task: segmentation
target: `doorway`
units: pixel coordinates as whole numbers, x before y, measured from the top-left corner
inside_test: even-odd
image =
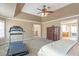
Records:
[[[41,38],[41,24],[33,24],[33,33],[34,37],[38,37]]]

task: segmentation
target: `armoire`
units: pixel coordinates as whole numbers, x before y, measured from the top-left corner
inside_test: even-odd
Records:
[[[47,30],[47,39],[50,40],[56,41],[60,39],[60,27],[58,26],[51,26],[53,27],[48,27]]]

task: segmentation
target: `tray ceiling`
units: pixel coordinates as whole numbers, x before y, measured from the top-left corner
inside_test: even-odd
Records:
[[[38,8],[42,9],[43,5],[45,5],[50,7],[52,7],[48,10],[55,11],[66,6],[70,4],[71,3],[29,3],[25,4],[22,10],[22,12],[31,14],[39,16],[41,16],[41,14],[36,14],[40,12],[40,11],[36,9]]]

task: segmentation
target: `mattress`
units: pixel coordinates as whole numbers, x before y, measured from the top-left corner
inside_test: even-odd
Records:
[[[14,42],[10,43],[9,48],[7,54],[9,56],[19,56],[28,54],[28,51],[26,47],[25,49],[25,46],[23,42],[21,41],[17,41],[19,42]]]

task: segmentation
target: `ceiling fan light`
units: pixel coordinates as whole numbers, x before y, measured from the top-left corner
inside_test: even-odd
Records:
[[[47,13],[46,12],[44,16],[47,16],[49,14]]]
[[[42,18],[44,15],[44,13],[42,13]]]
[[[49,13],[42,13],[42,17],[46,17],[48,14]]]

